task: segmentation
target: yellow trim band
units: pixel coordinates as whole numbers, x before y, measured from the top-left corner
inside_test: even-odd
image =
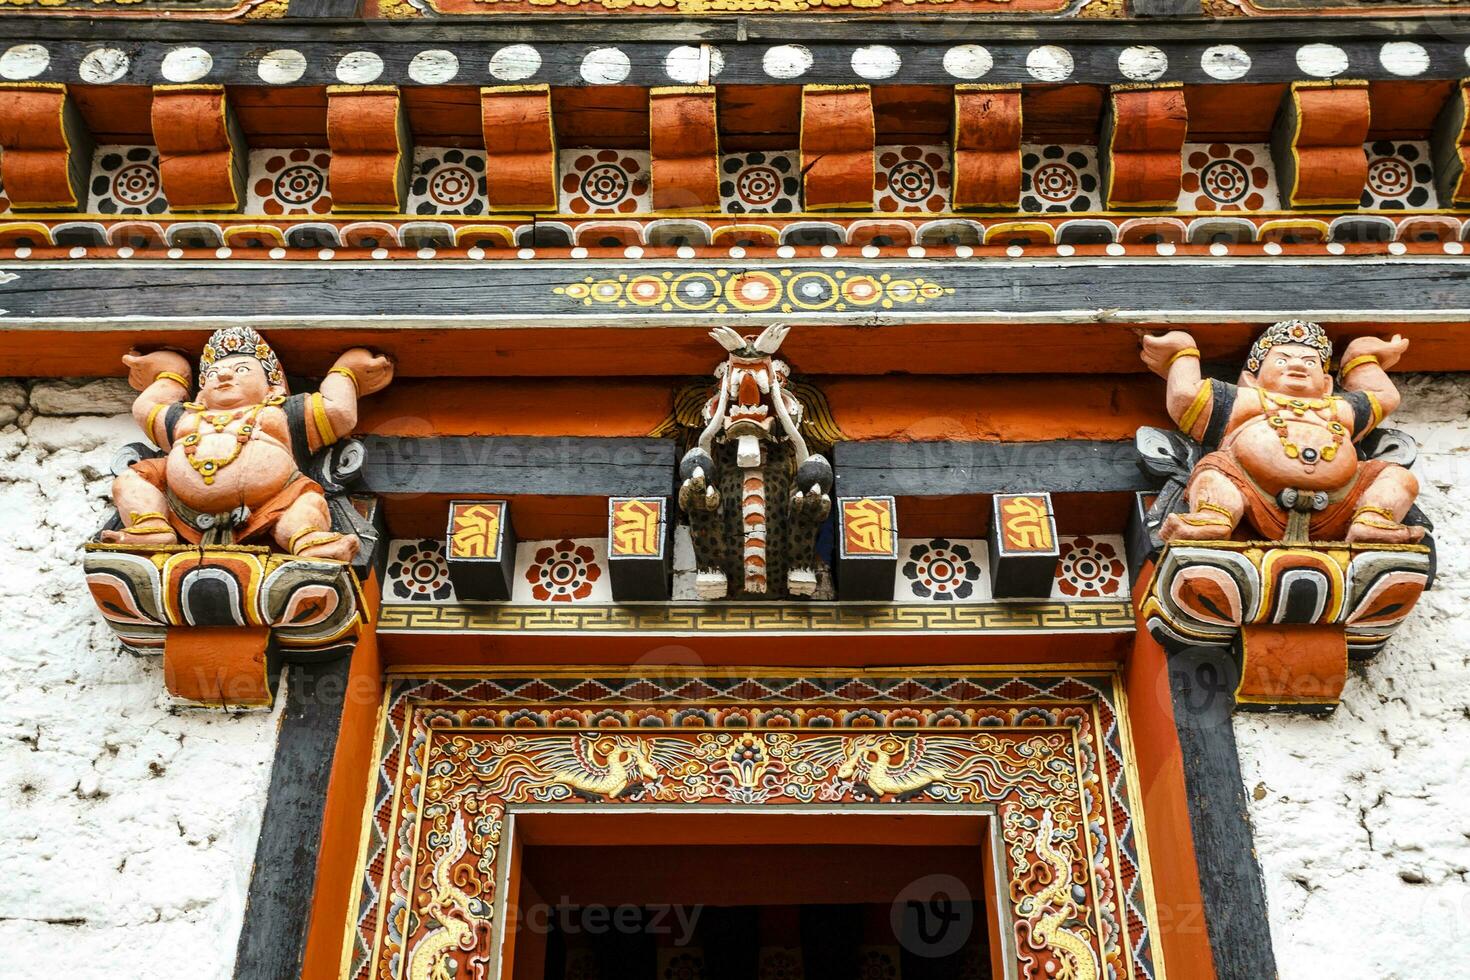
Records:
[[[351,381],[355,392],[360,392],[360,384],[355,374],[351,369],[340,366],[334,366],[327,374],[339,374],[347,378]]]
[[[1212,379],[1204,379],[1194,400],[1179,421],[1179,429],[1187,435],[1191,433],[1200,416],[1212,398]]]
[[[1175,362],[1181,358],[1186,356],[1200,358],[1200,352],[1198,348],[1194,347],[1187,347],[1177,352],[1167,362],[1166,367],[1172,367]]]
[[[321,444],[325,446],[333,444],[337,438],[326,412],[324,400],[320,393],[313,393],[308,400]]]
[[[186,391],[190,389],[191,385],[190,381],[183,376],[175,372],[169,371],[163,371],[155,376],[154,383],[165,379],[174,381],[182,386]]]
[[[1356,368],[1368,363],[1379,364],[1379,360],[1376,355],[1362,355],[1352,359],[1340,367],[1339,376],[1344,379]]]

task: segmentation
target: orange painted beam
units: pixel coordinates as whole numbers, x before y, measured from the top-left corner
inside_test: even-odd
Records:
[[[151,128],[159,153],[160,178],[165,195],[172,210],[239,211],[244,198],[246,143],[233,114],[224,85],[169,85],[155,87],[151,104]]]
[[[549,85],[487,87],[480,90],[482,126],[485,144],[488,206],[491,212],[537,212],[556,211],[558,207],[557,176],[557,143]]]
[[[87,182],[91,166],[92,142],[65,85],[44,83],[12,83],[0,85],[0,179],[13,209],[84,210]]]
[[[395,86],[333,86],[328,88],[327,134],[331,155],[329,182],[334,211],[402,211],[406,200],[407,179],[412,153],[412,143],[398,90]]]
[[[1015,209],[1019,207],[1021,180],[1022,103],[1020,85],[962,85],[955,88],[953,130],[953,205],[956,210],[977,209]]]
[[[1188,109],[1182,85],[1158,86],[1115,86],[1111,92],[1104,124],[1100,161],[1106,206],[1110,209],[1176,208],[1178,202],[1182,170],[1182,148],[1188,132]]]
[[[657,210],[670,212],[719,209],[719,152],[714,85],[658,88],[650,90],[650,142],[653,206]]]
[[[642,330],[604,326],[547,328],[377,330],[354,326],[302,329],[264,328],[292,374],[320,378],[344,349],[362,344],[393,356],[400,378],[568,378],[705,377],[713,367],[707,328],[691,324]],[[898,365],[912,375],[1064,375],[1143,374],[1136,332],[1172,330],[1169,324],[1102,323],[1026,324],[1025,329],[969,323],[927,323],[884,326],[801,324],[783,344],[782,355],[800,375],[887,375]],[[142,325],[134,329],[84,330],[11,328],[0,332],[0,377],[123,377],[120,359],[131,348],[173,347],[197,352],[210,335],[207,330],[149,328]],[[1400,333],[1412,342],[1396,371],[1470,371],[1470,322],[1420,322],[1386,319],[1376,323],[1328,324],[1335,345],[1359,336]],[[1240,364],[1261,328],[1259,324],[1220,322],[1189,325],[1207,361]]]
[[[1261,625],[1246,625],[1242,630],[1242,675],[1236,694],[1238,704],[1271,707],[1285,705],[1332,707],[1339,702],[1346,680],[1348,665],[1348,653],[1345,628],[1339,625],[1309,626]]]
[[[354,652],[343,700],[342,716],[327,791],[317,863],[316,883],[301,975],[304,980],[337,980],[342,969],[345,943],[350,942],[348,922],[360,877],[359,865],[365,846],[363,835],[377,760],[373,754],[382,721],[380,713],[384,695],[382,668],[375,629],[380,591],[375,577],[364,583],[363,593],[370,626],[364,629]]]
[[[1357,207],[1367,179],[1367,158],[1362,147],[1369,134],[1371,112],[1368,83],[1360,81],[1295,82],[1284,99],[1272,138],[1272,148],[1284,205],[1294,207],[1326,205]]]
[[[1124,679],[1128,707],[1126,733],[1135,757],[1142,814],[1134,813],[1143,862],[1142,873],[1151,874],[1155,915],[1155,957],[1162,957],[1168,976],[1197,980],[1214,980],[1216,973],[1205,916],[1180,746],[1173,708],[1166,653],[1140,624],[1125,668]],[[1146,594],[1151,567],[1134,586],[1134,595]]]
[[[804,205],[806,210],[870,210],[873,206],[875,183],[874,151],[876,136],[871,91],[868,86],[807,85],[803,87],[800,150],[804,184]]]

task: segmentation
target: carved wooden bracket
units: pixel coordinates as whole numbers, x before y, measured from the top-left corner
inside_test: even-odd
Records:
[[[329,179],[334,209],[340,211],[402,211],[406,199],[407,179],[412,157],[412,143],[398,89],[392,86],[332,86],[328,90],[327,136],[332,152]]]
[[[1432,155],[1440,207],[1462,207],[1470,205],[1470,81],[1461,81],[1450,94],[1441,110],[1432,134]]]
[[[872,209],[875,181],[874,152],[876,133],[870,87],[865,86],[806,85],[803,89],[800,144],[801,166],[804,176],[804,202],[806,210]]]
[[[1115,86],[1111,92],[1103,128],[1104,151],[1100,156],[1106,207],[1110,209],[1172,209],[1177,206],[1182,172],[1182,148],[1187,135],[1188,113],[1182,85],[1162,86]]]
[[[155,87],[151,105],[152,130],[159,153],[160,179],[171,209],[238,211],[245,197],[246,144],[223,85],[172,85]]]
[[[719,157],[715,87],[705,86],[655,88],[650,91],[650,139],[653,206],[658,211],[674,211],[719,209]]]
[[[955,88],[953,131],[953,206],[956,210],[973,209],[1017,209],[1019,205],[1021,178],[1022,107],[1020,86],[961,85]]]
[[[1337,82],[1295,82],[1285,97],[1272,137],[1272,149],[1284,205],[1292,207],[1331,205],[1356,207],[1366,182],[1368,163],[1363,148],[1370,126],[1370,105],[1367,81],[1341,81]]]
[[[69,99],[66,86],[60,84],[16,83],[0,85],[0,178],[14,208],[76,210],[84,207],[92,154],[92,140],[74,104]]]
[[[557,148],[549,86],[544,85],[486,87],[481,89],[481,110],[486,156],[488,207],[490,211],[555,211],[558,207],[557,176]]]

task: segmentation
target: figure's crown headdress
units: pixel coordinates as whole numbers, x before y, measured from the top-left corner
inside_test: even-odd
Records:
[[[1252,345],[1246,364],[1246,370],[1253,374],[1258,373],[1269,350],[1277,345],[1296,344],[1314,348],[1322,357],[1324,371],[1327,367],[1332,357],[1332,344],[1324,329],[1318,323],[1297,319],[1291,319],[1278,322],[1269,327]]]
[[[200,372],[201,379],[216,361],[229,356],[244,355],[256,358],[261,363],[271,385],[285,388],[285,377],[276,354],[256,330],[247,326],[232,326],[216,330],[204,347],[200,361]]]

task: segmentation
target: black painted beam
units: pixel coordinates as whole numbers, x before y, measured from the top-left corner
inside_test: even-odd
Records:
[[[287,667],[286,692],[264,814],[236,956],[235,977],[248,980],[295,980],[300,976],[313,898],[327,789],[339,732],[350,663],[349,656],[330,663]]]
[[[1256,855],[1232,721],[1238,672],[1233,656],[1226,651],[1197,649],[1170,656],[1168,670],[1175,722],[1182,754],[1187,800],[1204,908],[1201,918],[1208,930],[1217,980],[1260,980],[1277,976],[1264,884]]]
[[[666,324],[683,328],[710,317],[736,317],[750,325],[778,321],[873,325],[925,322],[1017,325],[1018,321],[1043,322],[1177,323],[1262,322],[1298,316],[1335,322],[1463,322],[1470,318],[1470,259],[1402,256],[1381,261],[1292,259],[1100,260],[1086,263],[1040,259],[868,261],[586,262],[551,260],[384,262],[229,262],[71,261],[41,263],[0,261],[0,329],[197,330],[211,322],[252,322],[269,331],[318,326],[339,330],[349,317],[356,328]],[[946,291],[922,303],[895,303],[891,308],[802,305],[803,296],[793,293],[787,306],[758,314],[679,301],[651,312],[635,305],[589,304],[564,291],[588,276],[709,274],[723,276],[759,269],[784,282],[782,271],[925,277]]]
[[[1133,441],[1066,440],[1042,442],[919,442],[877,441],[843,442],[834,447],[837,492],[844,496],[944,496],[1047,491],[1054,493],[1138,491],[1151,488],[1138,466]]]
[[[1265,83],[1338,77],[1375,80],[1405,77],[1451,79],[1465,75],[1464,50],[1470,31],[1453,19],[1423,18],[1417,21],[1365,21],[1349,18],[1309,18],[1304,26],[1288,20],[1112,23],[1038,19],[1020,23],[951,16],[940,19],[908,18],[885,27],[874,20],[816,24],[819,18],[697,20],[660,23],[637,17],[520,18],[483,23],[448,17],[434,25],[374,22],[314,22],[315,12],[345,9],[353,0],[290,0],[293,18],[277,24],[259,22],[164,24],[74,19],[42,21],[7,15],[0,23],[0,51],[25,43],[46,50],[26,81],[99,84],[155,84],[185,82],[316,86],[341,82],[416,85],[519,83],[663,85],[689,82],[700,61],[689,45],[714,44],[720,52],[719,84],[862,83],[866,84],[1053,83],[1113,84],[1134,82]],[[801,72],[768,71],[768,64],[792,60],[771,48],[803,44],[811,63]],[[875,63],[852,55],[881,36],[894,55]],[[983,70],[964,52],[946,59],[950,46],[975,44],[981,37],[986,51]],[[522,49],[498,70],[497,52],[512,44],[534,47],[533,59]],[[433,51],[435,71],[414,70],[415,57]],[[585,59],[597,50],[601,66],[585,72]],[[1156,6],[1183,8],[1179,0],[1147,0]],[[111,49],[99,63],[98,48]],[[1406,57],[1405,42],[1418,47]]]
[[[381,494],[429,493],[434,494],[612,496],[667,496],[671,492],[676,470],[675,446],[671,440],[644,438],[541,437],[481,437],[459,436],[419,438],[369,436],[361,437],[367,451],[360,487],[366,492]]]

